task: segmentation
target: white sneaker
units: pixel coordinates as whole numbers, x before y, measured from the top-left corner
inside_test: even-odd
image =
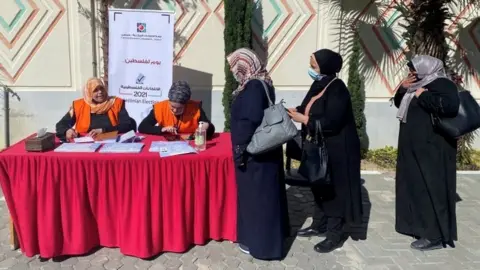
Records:
[[[246,245],[240,244],[239,243],[238,247],[240,251],[246,254],[250,254],[248,247],[244,246]]]

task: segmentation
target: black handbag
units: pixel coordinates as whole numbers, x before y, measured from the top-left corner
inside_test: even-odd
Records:
[[[301,161],[300,166],[298,170],[299,175],[305,178],[307,184],[311,186],[316,185],[327,185],[331,184],[331,180],[329,176],[328,165],[328,155],[324,137],[323,136],[321,124],[319,120],[315,120],[315,130],[314,134],[308,134],[303,144],[303,148]]]
[[[469,91],[462,91],[458,93],[459,95],[460,103],[459,110],[457,116],[449,118],[445,117],[439,117],[435,115],[431,114],[432,122],[435,129],[440,133],[448,137],[457,139],[462,136],[469,133],[474,131],[480,127],[480,107]]]

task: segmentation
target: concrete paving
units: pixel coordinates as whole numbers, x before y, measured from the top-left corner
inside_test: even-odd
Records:
[[[365,226],[350,229],[356,238],[365,239],[356,241],[349,239],[342,248],[329,254],[319,254],[313,251],[313,245],[323,239],[318,237],[307,239],[291,238],[288,256],[282,261],[268,262],[257,260],[238,251],[235,244],[228,242],[211,242],[204,246],[196,246],[184,254],[164,253],[150,260],[143,260],[122,255],[118,249],[102,248],[84,256],[76,257],[59,258],[44,261],[37,257],[27,258],[19,251],[11,251],[9,247],[9,213],[3,198],[0,202],[0,269],[11,269],[15,270],[26,269],[90,269],[94,270],[113,269],[150,269],[154,270],[167,269],[241,269],[245,270],[256,269],[302,269],[306,270],[315,269],[362,269],[375,270],[386,269],[393,270],[428,269],[443,270],[480,269],[480,175],[458,175],[458,193],[462,199],[457,205],[459,236],[456,249],[450,248],[423,253],[411,250],[408,246],[413,239],[397,234],[394,230],[394,179],[392,174],[387,173],[380,175],[365,175],[364,191]],[[289,187],[288,192],[290,216],[295,230],[312,222],[311,216],[314,212],[313,199],[308,189]]]

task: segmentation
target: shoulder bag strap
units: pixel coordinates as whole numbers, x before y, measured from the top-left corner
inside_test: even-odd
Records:
[[[315,138],[317,141],[317,143],[323,142],[324,140],[323,132],[320,120],[316,120],[315,123]],[[328,83],[322,92],[327,90],[328,86],[334,82],[334,81],[338,79],[338,77],[335,77],[333,80]]]
[[[327,90],[327,89],[332,83],[338,79],[338,77],[336,77],[330,81],[326,86],[322,92],[326,90]]]
[[[315,123],[315,136],[318,144],[319,143],[323,141],[324,141],[324,139],[322,127],[321,122],[320,120],[316,120]]]
[[[314,101],[316,101],[313,99],[320,95],[325,91],[326,91],[329,85],[339,78],[335,77],[332,81],[331,80],[321,92],[320,90],[320,93],[312,97],[308,103],[307,104],[305,108],[305,114],[306,116],[309,112]]]
[[[270,107],[274,105],[270,97],[269,93],[269,89],[266,84],[263,80],[259,80],[262,84],[266,95],[268,100],[269,106]]]

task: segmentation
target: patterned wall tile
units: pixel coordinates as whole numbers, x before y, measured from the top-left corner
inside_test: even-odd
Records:
[[[5,12],[5,14],[1,14],[0,17],[0,25],[1,27],[9,32],[13,30],[13,29],[18,23],[23,16],[26,10],[26,8],[24,4],[23,4],[21,0],[17,0],[13,1],[7,1],[6,3],[2,3],[3,5],[2,10],[1,8],[0,12]]]
[[[478,9],[475,9],[475,0],[471,0],[457,12],[455,12],[456,15],[450,25],[448,25],[447,30],[453,37],[452,41],[457,47],[459,53],[458,57],[460,57],[467,69],[470,76],[475,84],[480,88],[480,79],[479,75],[480,65],[479,63],[480,59],[480,22],[478,17]],[[459,33],[459,29],[467,33],[467,39],[463,38],[462,33]],[[462,25],[464,24],[468,24],[468,19],[475,18],[471,25]]]
[[[16,82],[35,54],[41,47],[58,22],[66,12],[65,8],[59,0],[16,0],[15,2],[18,6],[20,10],[16,14],[13,20],[7,21],[1,14],[0,33],[0,72],[12,83]]]
[[[207,19],[214,13],[207,0],[190,1],[176,0],[161,1],[160,5],[156,0],[144,0],[146,1],[136,0],[132,2],[131,8],[154,9],[172,10],[176,12],[175,32],[177,39],[183,39],[176,43],[174,63],[176,63],[180,60],[191,45],[192,42],[205,24]]]
[[[311,0],[255,0],[255,9],[268,10],[273,10],[275,14],[272,19],[266,16],[263,17],[263,26],[259,23],[260,19],[256,17],[252,20],[253,37],[255,42],[254,46],[260,51],[267,55],[268,67],[272,75],[284,58],[295,46],[298,40],[303,34],[306,29],[311,25],[317,15],[317,11]],[[223,13],[223,0],[215,11],[218,19],[224,24]],[[257,13],[256,16],[262,15]]]
[[[401,17],[400,13],[396,8],[399,3],[397,0],[393,0],[379,13],[379,17],[375,19],[374,24],[366,31],[371,31],[376,40],[370,40],[366,37],[371,37],[365,33],[360,32],[360,42],[366,57],[370,62],[379,78],[390,94],[392,94],[400,82],[402,77],[391,75],[400,73],[404,66],[399,64],[405,59],[407,49],[405,42],[400,33],[394,31],[399,28],[398,24]],[[372,8],[379,8],[376,0],[371,0],[358,15],[352,23],[352,27],[357,27],[361,21],[363,16]],[[373,42],[378,42],[383,52],[387,57],[388,65],[382,64],[379,59],[373,56],[372,48],[376,49],[378,47],[372,46]]]

